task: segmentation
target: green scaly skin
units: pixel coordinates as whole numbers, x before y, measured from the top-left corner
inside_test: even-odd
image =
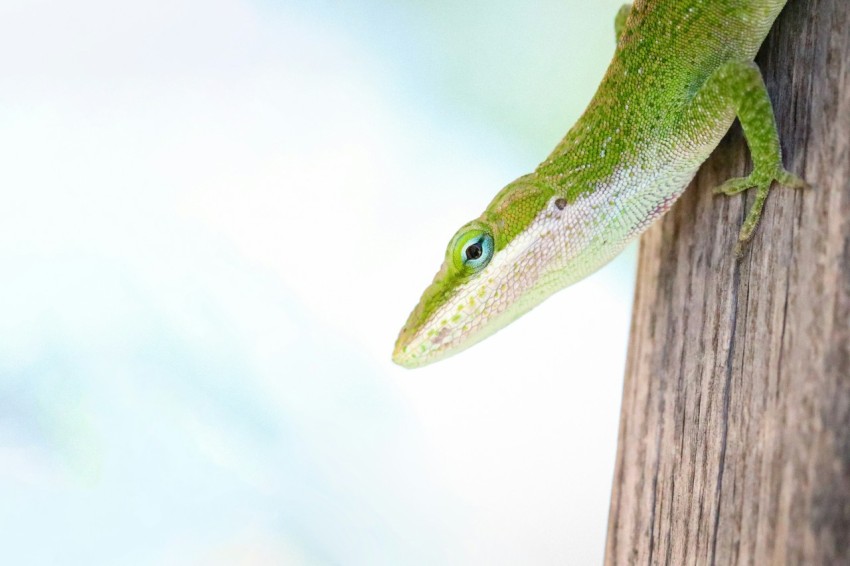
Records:
[[[498,194],[480,217],[461,228],[450,241],[442,267],[401,330],[393,355],[394,362],[410,368],[425,365],[465,349],[513,321],[552,294],[605,265],[673,204],[737,117],[742,124],[755,167],[748,177],[729,180],[716,190],[730,196],[754,187],[757,197],[744,222],[735,254],[740,255],[755,229],[772,183],[801,188],[806,183],[783,168],[774,114],[761,74],[752,60],[786,0],[646,0],[621,8],[615,20],[618,43],[613,61],[585,113],[537,170],[511,183]]]

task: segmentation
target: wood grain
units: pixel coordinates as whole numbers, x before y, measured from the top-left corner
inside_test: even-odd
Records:
[[[737,262],[731,252],[751,197],[713,197],[710,190],[729,177],[743,175],[750,167],[745,141],[736,125],[671,212],[642,238],[606,550],[606,564],[757,564],[850,565],[850,0],[790,0],[758,56],[775,107],[787,167],[816,186],[807,193],[779,188],[771,194],[759,229],[743,260]]]

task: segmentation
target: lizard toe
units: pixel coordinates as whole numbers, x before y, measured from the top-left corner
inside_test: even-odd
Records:
[[[800,177],[782,168],[779,173],[774,177],[777,183],[785,187],[797,189],[809,189],[813,188],[812,185]]]
[[[731,196],[741,193],[751,188],[758,186],[758,183],[754,182],[751,176],[734,178],[728,180],[713,190],[714,194],[723,194]]]

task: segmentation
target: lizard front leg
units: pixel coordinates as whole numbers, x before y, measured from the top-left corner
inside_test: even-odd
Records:
[[[782,162],[778,133],[772,106],[761,74],[755,63],[747,61],[731,61],[719,67],[709,76],[696,93],[686,108],[681,126],[686,129],[716,130],[714,126],[729,122],[731,112],[740,120],[755,166],[749,176],[730,179],[715,189],[715,193],[734,195],[751,188],[756,188],[756,198],[743,223],[735,249],[736,256],[740,257],[758,224],[769,191],[773,182],[793,188],[801,188],[809,186],[803,180],[785,169]]]

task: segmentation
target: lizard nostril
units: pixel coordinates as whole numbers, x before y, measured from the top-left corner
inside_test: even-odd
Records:
[[[565,198],[559,198],[555,201],[555,205],[559,210],[563,210],[566,206],[567,202]]]

